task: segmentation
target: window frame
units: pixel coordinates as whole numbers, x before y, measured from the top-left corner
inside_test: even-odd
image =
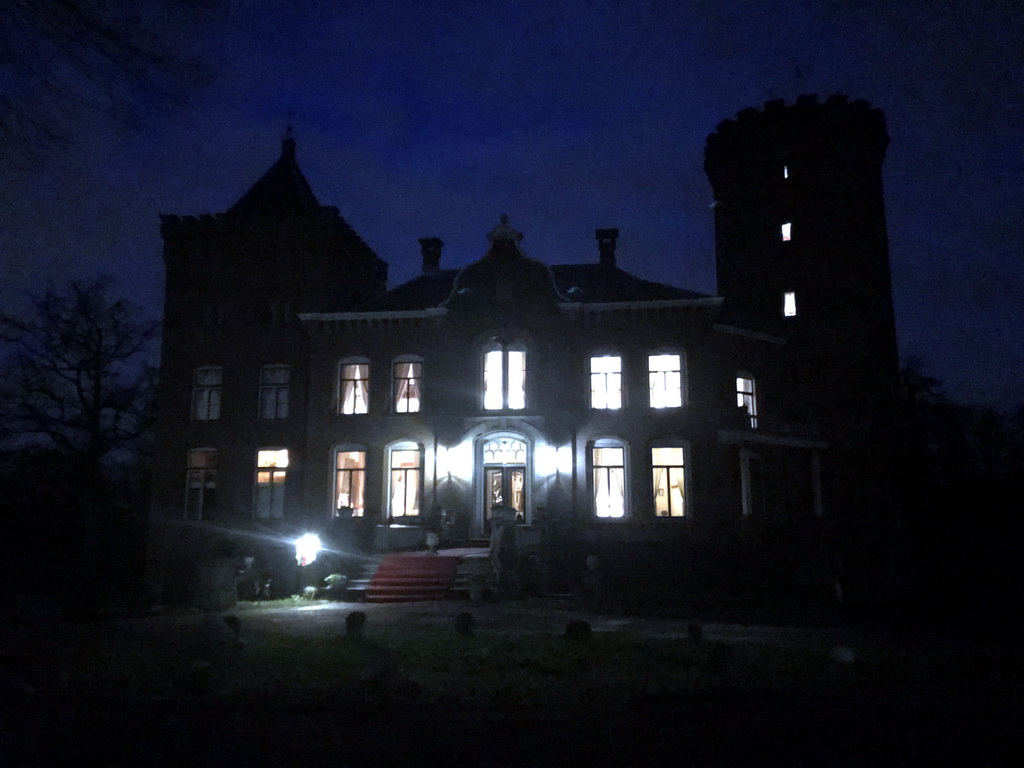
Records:
[[[749,418],[749,424],[751,429],[756,429],[758,426],[758,407],[757,386],[755,377],[747,371],[738,371],[736,374],[736,386],[737,408],[744,408]],[[741,389],[741,382],[749,382],[750,391]]]
[[[336,446],[333,452],[334,458],[334,481],[331,514],[331,518],[341,518],[339,502],[341,493],[341,479],[343,475],[348,478],[349,499],[351,503],[353,480],[357,475],[359,479],[358,485],[361,504],[355,506],[351,504],[345,505],[352,509],[351,517],[365,518],[366,512],[366,493],[367,449],[364,445],[346,445]],[[345,454],[361,454],[361,466],[355,467],[339,467],[341,457]]]
[[[259,520],[284,519],[288,471],[291,461],[289,449],[277,447],[264,447],[258,449],[256,453],[253,506],[253,518]],[[278,454],[278,460],[283,453],[284,464],[270,463],[273,452]],[[263,505],[262,499],[265,495],[270,499],[266,506],[266,514],[261,514]],[[268,492],[264,493],[261,488],[268,488]],[[262,480],[261,475],[266,475],[266,481]]]
[[[200,366],[193,369],[190,408],[190,421],[216,421],[221,418],[224,372],[223,366]],[[200,382],[201,375],[208,373],[217,373],[217,382]]]
[[[258,418],[262,420],[276,420],[289,418],[290,382],[291,365],[279,363],[262,365],[260,371],[258,401]],[[266,381],[266,374],[273,372],[279,373],[283,371],[285,375],[284,381]],[[265,398],[268,394],[272,396],[272,415],[268,415],[265,408]]]
[[[338,371],[337,404],[336,413],[343,416],[365,415],[370,412],[371,393],[370,389],[372,372],[369,359],[361,357],[346,357],[339,362]],[[346,411],[347,391],[346,382],[352,382],[352,410]],[[346,369],[355,369],[355,377],[346,377]],[[360,368],[365,369],[364,376],[360,377]],[[363,386],[359,387],[359,382],[363,382]]]
[[[489,412],[506,411],[526,411],[527,399],[527,350],[524,344],[517,343],[491,344],[485,348],[481,357],[481,399],[482,409]],[[494,386],[495,372],[489,365],[489,361],[497,353],[501,368],[496,372],[500,380],[500,392],[496,392],[491,388]],[[516,377],[519,383],[514,392],[512,388],[512,358],[513,354],[521,360],[521,369],[517,365],[516,370],[521,370],[521,375]]]
[[[400,441],[388,445],[385,453],[387,480],[385,488],[385,506],[388,520],[422,520],[422,511],[425,475],[425,451],[421,444],[411,441]],[[416,478],[415,511],[404,511],[396,515],[394,502],[396,490],[396,472],[402,472],[402,481],[403,511],[409,503],[408,479],[410,471],[418,473]],[[395,453],[414,452],[418,454],[418,462],[416,466],[395,466]]]
[[[219,460],[219,453],[216,448],[208,447],[190,448],[187,453],[186,468],[185,500],[183,510],[183,519],[200,521],[205,520],[212,520],[216,518],[216,508],[217,472]],[[193,506],[191,499],[193,490],[198,490],[198,508],[195,515],[191,514]],[[193,457],[200,454],[204,454],[211,460],[207,462],[197,463],[193,461]],[[213,491],[213,498],[208,502],[207,498],[209,489]],[[199,485],[195,485],[194,481],[198,481]]]
[[[591,511],[594,520],[611,521],[623,520],[629,517],[630,492],[629,473],[629,446],[625,440],[615,437],[593,439],[588,446],[587,457]],[[620,470],[621,482],[621,514],[603,514],[599,493],[603,485],[611,492],[613,475],[611,470]],[[617,450],[621,451],[621,462],[617,464],[611,463],[598,463],[598,451]],[[600,481],[601,470],[608,470]],[[602,506],[612,509],[610,503]]]
[[[783,294],[783,317],[797,317],[797,295],[795,291],[785,291]]]
[[[598,353],[590,355],[590,409],[595,410],[620,410],[625,406],[624,381],[624,370],[623,356],[618,354],[602,354]],[[618,371],[594,371],[596,360],[616,360],[618,364]],[[617,405],[609,405],[609,393],[613,391],[617,399]],[[604,406],[598,404],[598,394],[603,395]],[[614,386],[610,386],[611,377],[617,377],[617,382]],[[595,386],[598,382],[602,383],[600,387]]]
[[[651,498],[654,515],[657,519],[676,520],[684,520],[689,519],[689,492],[690,474],[688,470],[690,463],[689,444],[683,441],[665,441],[652,444],[649,449],[651,493]],[[678,515],[672,513],[671,493],[668,497],[667,514],[659,514],[658,503],[658,469],[667,470],[665,478],[668,482],[668,488],[680,487],[671,483],[673,469],[681,470],[682,478],[681,511]],[[656,461],[656,451],[666,449],[680,451],[682,463],[668,463]]]
[[[687,402],[686,379],[686,354],[680,350],[667,350],[649,353],[647,366],[648,374],[648,404],[651,409],[660,410],[665,410],[684,407]],[[653,369],[655,359],[673,357],[678,360],[678,369]],[[670,393],[674,389],[677,395],[676,402],[670,402],[660,405],[655,404],[655,392],[660,391],[666,395]],[[668,386],[669,376],[675,372],[678,376],[678,384],[673,388]],[[662,384],[660,390],[656,389],[655,380],[660,380]]]
[[[391,398],[392,412],[402,415],[422,412],[423,384],[423,358],[411,355],[402,355],[392,360],[392,393]],[[416,376],[399,377],[399,366],[417,366]],[[415,408],[410,408],[413,398],[410,393],[413,388],[415,389]],[[401,406],[402,402],[406,403],[405,410]],[[415,382],[414,386],[409,384]]]

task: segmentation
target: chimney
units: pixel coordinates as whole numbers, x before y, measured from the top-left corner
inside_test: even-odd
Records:
[[[438,238],[420,238],[419,241],[421,246],[422,262],[422,274],[436,273],[439,269],[442,248],[444,244],[442,240]]]
[[[600,258],[599,261],[601,265],[612,267],[616,266],[616,258],[615,253],[616,247],[616,243],[619,233],[618,228],[596,229],[595,232],[596,238],[598,242]]]

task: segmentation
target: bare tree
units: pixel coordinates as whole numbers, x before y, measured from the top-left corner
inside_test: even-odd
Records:
[[[144,318],[139,310],[127,301],[108,297],[106,281],[100,280],[87,283],[73,282],[65,290],[50,289],[34,300],[32,317],[16,317],[0,313],[0,336],[4,352],[0,396],[0,434],[15,447],[38,445],[55,450],[74,462],[86,482],[98,482],[116,459],[129,459],[146,427],[154,373],[145,363],[146,352],[158,333],[158,323]]]

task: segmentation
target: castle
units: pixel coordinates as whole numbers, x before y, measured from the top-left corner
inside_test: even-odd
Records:
[[[831,596],[835,584],[866,598],[884,581],[885,541],[893,510],[897,364],[881,174],[888,137],[882,112],[861,101],[804,96],[791,105],[776,100],[722,122],[706,141],[705,168],[714,193],[718,293],[712,296],[639,279],[616,265],[617,229],[598,229],[593,263],[547,265],[533,258],[514,222],[503,215],[481,242],[481,258],[462,269],[445,269],[440,238],[421,238],[422,274],[401,286],[386,288],[387,266],[332,207],[321,205],[297,165],[295,140],[286,135],[278,161],[230,208],[220,215],[162,216],[166,286],[161,379],[154,455],[150,560],[156,572],[177,572],[229,539],[234,552],[272,560],[279,541],[312,530],[346,548],[380,552],[423,547],[427,530],[440,527],[448,542],[481,541],[498,513],[514,515],[520,550],[538,563],[546,589],[572,589],[589,555],[597,553],[613,587],[662,595],[783,592]]]

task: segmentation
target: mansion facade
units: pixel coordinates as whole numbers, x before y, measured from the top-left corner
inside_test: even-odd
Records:
[[[593,263],[548,265],[534,258],[506,215],[481,240],[481,258],[460,270],[443,268],[441,239],[422,238],[422,274],[389,291],[386,266],[332,207],[320,205],[296,162],[294,139],[285,137],[280,157],[239,201],[223,214],[161,218],[167,279],[160,394],[154,460],[150,562],[165,573],[207,555],[212,541],[253,556],[307,530],[322,534],[340,548],[384,551],[422,547],[427,531],[441,529],[449,542],[483,540],[497,507],[514,510],[521,547],[542,557],[547,573],[571,579],[591,552],[703,589],[761,579],[773,567],[817,583],[870,571],[892,511],[897,363],[880,169],[888,139],[882,114],[863,102],[802,97],[793,106],[774,101],[721,124],[708,140],[705,166],[714,191],[718,296],[639,279],[617,266],[617,229],[598,229]]]

